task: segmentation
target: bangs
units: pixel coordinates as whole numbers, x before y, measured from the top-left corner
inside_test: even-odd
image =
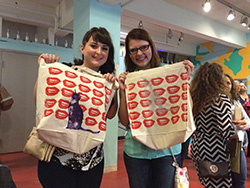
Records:
[[[110,41],[111,39],[106,35],[102,33],[98,32],[92,34],[93,41],[98,42],[105,44],[110,47],[112,46],[111,42]]]

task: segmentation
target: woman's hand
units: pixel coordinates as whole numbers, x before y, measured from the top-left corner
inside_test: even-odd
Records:
[[[121,73],[118,80],[119,84],[120,91],[121,90],[125,90],[125,83],[126,77],[128,73],[126,72],[122,72],[124,73]]]
[[[39,65],[42,58],[44,59],[46,63],[51,63],[58,62],[60,58],[59,56],[57,57],[56,55],[52,54],[41,54],[38,59],[38,63]]]
[[[190,79],[192,74],[194,70],[194,66],[192,62],[188,60],[184,60],[183,63],[184,64],[187,71],[187,79],[189,80]]]
[[[112,83],[118,79],[112,74],[108,73],[107,73],[102,76],[102,77],[106,79],[108,81]]]
[[[232,123],[234,123],[238,131],[239,130],[245,130],[247,127],[247,123],[244,119],[246,118],[243,117],[239,120],[233,120]]]

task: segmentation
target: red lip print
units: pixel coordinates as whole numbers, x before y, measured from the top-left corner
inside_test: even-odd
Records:
[[[91,80],[89,78],[82,76],[80,76],[80,80],[85,83],[91,83]]]
[[[109,99],[105,94],[105,103],[108,104],[109,103]]]
[[[169,94],[173,94],[177,93],[180,89],[180,87],[178,86],[171,86],[167,88]]]
[[[188,121],[188,117],[187,113],[183,113],[181,116],[181,118],[183,122],[187,122]]]
[[[72,96],[74,92],[72,90],[64,88],[62,88],[61,92],[63,96],[67,97],[71,97]]]
[[[45,92],[47,94],[45,95],[52,96],[56,95],[59,91],[59,89],[55,87],[46,87],[45,91],[46,90]]]
[[[183,91],[187,91],[188,85],[188,83],[183,83],[182,86],[181,86]]]
[[[170,120],[169,119],[164,117],[165,118],[159,118],[158,117],[157,122],[159,126],[164,126],[168,124]]]
[[[153,111],[149,110],[144,110],[143,109],[142,114],[144,118],[148,118],[152,116],[153,115]]]
[[[92,90],[87,86],[80,84],[78,86],[80,91],[83,92],[87,93],[88,92]]]
[[[59,107],[63,109],[68,109],[68,108],[70,104],[70,102],[66,100],[62,99],[61,99],[57,102],[59,103]]]
[[[132,121],[131,124],[131,128],[134,129],[138,129],[141,125],[142,123],[138,121]]]
[[[106,131],[106,123],[104,122],[100,122],[98,128],[102,131]]]
[[[186,112],[188,110],[187,106],[188,108],[187,103],[184,103],[181,105],[182,111]]]
[[[151,93],[149,90],[141,90],[143,91],[139,91],[139,95],[141,98],[145,98],[149,96]]]
[[[111,95],[111,89],[109,89],[109,88],[105,86],[105,91],[106,95]]]
[[[134,88],[136,84],[134,83],[130,83],[127,85],[128,87],[129,92],[130,90],[134,89]]]
[[[151,81],[152,85],[156,86],[160,85],[163,81],[164,79],[160,77],[156,77],[158,78],[153,78]]]
[[[67,71],[66,69],[65,74],[65,76],[69,78],[73,78],[73,79],[78,77],[77,74],[73,73],[75,72]]]
[[[153,89],[153,92],[155,96],[160,96],[164,94],[165,90],[166,89],[160,88],[156,88],[158,89]]]
[[[140,113],[138,112],[130,112],[129,115],[130,120],[136,120],[140,115]]]
[[[181,96],[183,100],[187,100],[188,96],[187,97],[187,92],[183,92]]]
[[[169,98],[168,98],[171,104],[172,103],[173,104],[178,102],[180,98],[180,96],[178,95],[172,95],[174,96],[169,96]]]
[[[65,80],[63,80],[63,84],[65,87],[74,88],[76,85],[73,81]]]
[[[165,77],[165,78],[168,84],[169,83],[175,83],[173,82],[177,81],[178,77],[177,75],[169,75]]]
[[[137,94],[133,92],[134,93],[128,93],[128,101],[131,101],[135,99],[137,95]]]
[[[83,105],[79,104],[83,111],[84,112],[88,109]]]
[[[181,79],[183,80],[187,80],[187,72],[184,72],[180,74]]]
[[[151,110],[143,110],[142,112],[142,116],[145,118],[148,118],[150,117],[155,113]]]
[[[159,116],[163,116],[167,114],[168,112],[169,111],[165,108],[159,108],[157,109],[156,110],[156,115]]]
[[[44,117],[50,116],[54,111],[52,110],[54,109],[46,109],[44,112]]]
[[[60,79],[59,79],[55,77],[48,77],[46,80],[47,84],[50,85],[55,85],[59,83],[60,83]]]
[[[176,124],[178,121],[180,117],[177,115],[176,116],[172,116],[171,120],[173,124]]]
[[[100,115],[102,113],[97,109],[93,108],[89,108],[88,114],[91,116],[95,116],[96,117]]]
[[[143,100],[141,100],[140,103],[142,107],[146,107],[151,106],[149,105],[153,102],[151,100],[147,99]]]
[[[170,109],[170,110],[173,115],[178,113],[178,112],[180,108],[180,106],[172,106]]]
[[[154,99],[155,104],[159,106],[165,104],[165,102],[168,100],[166,98],[162,97]]]
[[[155,121],[151,119],[146,119],[148,120],[144,120],[143,123],[145,127],[149,127],[148,128],[153,126],[155,122]]]
[[[99,99],[95,97],[92,97],[91,100],[92,100],[92,104],[95,105],[99,106],[103,104],[102,100]]]
[[[103,88],[104,86],[104,84],[100,82],[96,81],[93,81],[94,85],[98,88]]]
[[[139,102],[132,101],[134,102],[128,102],[128,109],[132,110],[137,107],[138,103]]]
[[[48,108],[52,108],[56,103],[57,102],[56,99],[46,99],[45,102],[45,107]]]
[[[65,111],[58,109],[56,112],[55,117],[58,119],[64,119],[68,117],[68,113]]]
[[[58,75],[62,73],[63,71],[58,68],[52,67],[47,68],[49,69],[49,73],[53,75]]]
[[[102,120],[106,121],[106,113],[104,111],[102,114]]]
[[[90,98],[88,95],[80,93],[81,99],[80,97],[80,101],[85,102],[89,100]]]
[[[97,121],[93,118],[87,117],[85,120],[85,124],[89,126],[93,126],[97,124]]]
[[[104,95],[102,92],[97,90],[98,89],[93,89],[93,94],[98,97],[103,97]]]
[[[141,80],[137,82],[138,87],[142,88],[148,86],[149,82],[148,80]]]

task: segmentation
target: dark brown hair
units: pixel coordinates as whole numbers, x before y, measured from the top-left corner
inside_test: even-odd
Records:
[[[137,68],[136,64],[131,60],[129,52],[129,44],[130,40],[141,40],[148,41],[150,46],[152,50],[152,58],[150,61],[150,68],[152,68],[160,66],[161,63],[160,58],[157,51],[154,43],[151,37],[147,31],[143,29],[139,28],[135,28],[130,31],[126,37],[125,42],[126,53],[125,56],[125,63],[126,71],[131,72],[135,71],[136,67]]]
[[[85,34],[82,41],[82,45],[84,45],[84,47],[91,37],[93,38],[93,41],[98,42],[105,44],[109,47],[109,52],[107,61],[99,68],[99,70],[102,74],[109,73],[113,73],[115,72],[114,53],[114,47],[109,33],[106,29],[101,27],[97,28],[98,27],[93,27]],[[75,66],[76,65],[82,65],[84,61],[84,57],[82,54],[82,59],[74,59]]]
[[[234,99],[235,100],[237,101],[239,98],[237,93],[238,93],[236,85],[233,78],[228,74],[225,73],[225,76],[229,78],[230,81],[232,86],[230,92],[230,96],[229,96],[232,103]]]

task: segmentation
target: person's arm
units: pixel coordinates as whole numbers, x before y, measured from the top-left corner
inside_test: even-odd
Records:
[[[117,101],[117,91],[115,91],[115,93],[109,109],[106,116],[109,119],[111,119],[116,115],[118,102]],[[117,79],[113,74],[107,73],[108,74],[104,74],[103,77],[104,78],[108,81],[112,83],[116,81]]]
[[[220,130],[221,133],[223,137],[227,140],[233,135],[234,135],[235,131],[234,127],[232,123],[231,107],[231,103],[229,98],[228,96],[224,94],[220,94],[220,96],[219,98],[215,100],[215,103],[213,107],[214,112],[216,113],[218,126],[217,126]]]
[[[56,55],[52,54],[41,54],[38,59],[38,65],[40,65],[41,58],[42,59],[44,59],[45,63],[51,63],[58,62],[60,58],[59,56],[57,57]],[[37,87],[37,81],[36,81],[33,91],[33,97],[36,105],[36,101]]]
[[[127,126],[129,123],[129,118],[128,114],[126,98],[125,87],[125,83],[126,75],[129,73],[125,72],[121,74],[120,73],[119,79],[120,93],[119,91],[120,99],[120,103],[118,112],[118,116],[120,121],[122,125]]]
[[[250,128],[250,119],[246,112],[245,111],[242,105],[239,101],[234,101],[234,105],[241,108],[242,116],[243,117],[239,120],[234,120],[232,121],[235,125],[238,131],[239,130],[248,130],[246,129]]]
[[[106,117],[109,119],[111,119],[116,115],[118,102],[117,101],[117,90],[114,95],[113,100],[110,107]]]

